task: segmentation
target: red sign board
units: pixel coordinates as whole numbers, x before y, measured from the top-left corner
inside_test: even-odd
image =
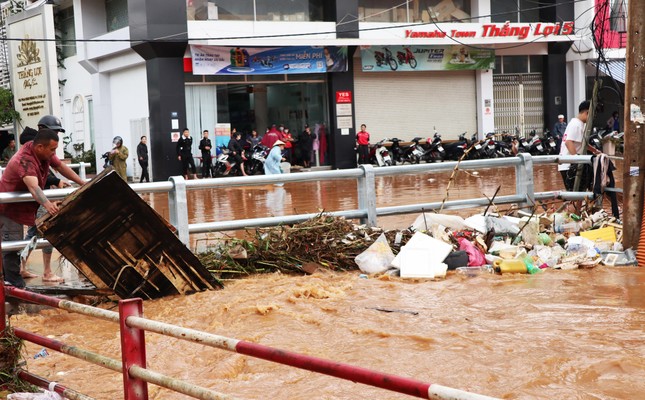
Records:
[[[350,91],[336,91],[336,103],[352,103],[352,92]]]

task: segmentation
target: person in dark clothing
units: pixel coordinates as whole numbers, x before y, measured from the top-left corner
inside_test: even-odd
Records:
[[[188,171],[190,166],[191,173],[194,179],[198,178],[197,177],[196,172],[196,168],[194,160],[192,154],[192,149],[193,139],[190,135],[189,129],[185,128],[183,131],[182,137],[178,140],[176,150],[177,148],[177,152],[178,160],[182,162],[182,173],[185,179],[188,179]]]
[[[212,157],[211,152],[212,144],[209,138],[209,131],[204,129],[203,133],[203,137],[200,142],[199,147],[201,151],[202,157],[202,178],[212,177]]]
[[[247,176],[244,166],[244,162],[243,149],[241,142],[240,144],[241,136],[241,132],[235,132],[234,137],[230,140],[228,144],[228,148],[230,152],[230,155],[240,167],[239,169],[243,176]]]
[[[138,161],[142,169],[140,181],[141,184],[145,180],[146,182],[150,182],[149,174],[148,169],[148,164],[149,160],[147,144],[147,136],[142,136],[139,143],[137,147],[137,153]]]
[[[317,136],[311,132],[309,125],[305,125],[305,130],[300,136],[298,141],[303,167],[308,168],[310,167],[312,151],[313,151],[313,142]]]

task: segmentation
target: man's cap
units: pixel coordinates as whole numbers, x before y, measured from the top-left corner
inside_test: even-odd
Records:
[[[284,145],[286,144],[282,141],[280,140],[276,140],[278,141],[274,142],[274,146],[273,144],[274,147],[280,145]]]
[[[560,114],[559,116],[558,114],[558,119],[564,119],[565,118],[564,115]]]

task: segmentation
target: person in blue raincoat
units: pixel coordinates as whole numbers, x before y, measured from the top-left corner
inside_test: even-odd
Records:
[[[285,147],[285,143],[278,139],[274,144],[265,162],[264,167],[265,173],[266,175],[279,174],[283,173],[280,167],[280,163],[285,159],[282,157],[282,153]]]

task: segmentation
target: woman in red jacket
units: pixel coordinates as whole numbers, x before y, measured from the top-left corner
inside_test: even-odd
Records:
[[[369,164],[369,148],[368,150],[370,136],[366,129],[366,124],[361,124],[361,130],[357,133],[356,138],[357,145],[358,149],[359,159],[359,164]]]

